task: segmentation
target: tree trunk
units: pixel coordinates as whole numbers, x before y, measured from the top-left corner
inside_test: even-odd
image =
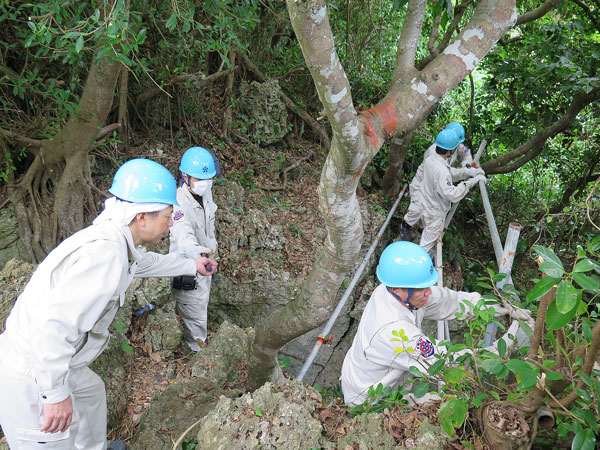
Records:
[[[388,148],[389,164],[385,172],[383,180],[383,195],[394,198],[400,190],[400,186],[402,182],[402,170],[405,159],[413,137],[414,131],[412,131],[405,134],[395,137],[393,141]]]
[[[391,87],[387,95],[381,102],[359,116],[353,105],[349,82],[337,54],[324,0],[287,0],[287,5],[293,27],[331,127],[333,136],[330,150],[323,169],[318,190],[320,207],[328,232],[324,248],[295,298],[286,306],[273,312],[258,325],[256,338],[252,348],[249,369],[249,382],[255,387],[263,383],[273,368],[272,360],[281,346],[287,342],[325,322],[335,306],[334,300],[343,280],[359,253],[363,237],[362,224],[356,190],[361,175],[369,162],[390,136],[413,129],[426,117],[437,102],[469,74],[490,49],[515,22],[517,18],[515,0],[484,0],[479,3],[470,21],[450,45],[407,83],[398,80]]]
[[[37,263],[62,240],[83,227],[87,216],[97,214],[91,192],[91,179],[88,154],[110,110],[121,65],[104,58],[102,60],[92,63],[77,112],[70,118],[64,127],[54,138],[41,141],[32,163],[23,177],[14,184],[9,186],[9,198],[15,209],[19,226],[20,237],[26,248],[31,262]]]

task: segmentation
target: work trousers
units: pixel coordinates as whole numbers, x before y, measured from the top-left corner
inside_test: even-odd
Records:
[[[421,219],[420,193],[419,189],[413,189],[411,186],[410,191],[410,203],[408,208],[403,218],[405,223],[412,227],[418,224]]]
[[[432,255],[434,255],[435,251],[434,247],[438,239],[441,241],[444,233],[444,224],[447,211],[446,211],[441,215],[434,215],[423,213],[422,218],[424,228],[421,237],[419,245]]]
[[[196,279],[197,281],[196,289],[192,290],[181,290],[173,289],[173,295],[176,301],[177,309],[179,314],[182,319],[184,327],[184,339],[192,351],[200,351],[198,340],[205,342],[207,337],[207,309],[209,301],[211,282],[212,276],[205,276],[197,275]]]
[[[90,369],[86,367],[70,371],[68,383],[72,393],[73,413],[72,423],[65,432],[47,433],[39,431],[44,421],[43,406],[35,379],[29,373],[16,370],[0,362],[0,423],[11,450],[105,450],[107,446],[106,432],[107,428],[107,411],[105,387],[101,378]]]

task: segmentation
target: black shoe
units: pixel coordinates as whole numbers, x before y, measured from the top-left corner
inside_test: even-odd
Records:
[[[123,440],[118,440],[113,442],[108,445],[107,450],[125,450],[128,448]]]
[[[402,241],[412,241],[411,228],[413,228],[409,225],[403,220],[400,224],[399,229],[400,237]]]

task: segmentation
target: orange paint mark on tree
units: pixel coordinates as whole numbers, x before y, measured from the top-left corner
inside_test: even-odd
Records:
[[[377,148],[378,144],[378,138],[375,131],[372,120],[373,119],[369,116],[364,116],[365,131],[364,132],[370,142],[370,144],[373,148]]]
[[[375,106],[368,110],[373,116],[380,119],[382,124],[383,128],[388,136],[392,136],[395,132],[397,128],[397,122],[395,104],[390,100],[388,100]]]

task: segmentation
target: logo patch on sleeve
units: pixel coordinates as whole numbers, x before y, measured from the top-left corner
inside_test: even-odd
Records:
[[[420,352],[423,357],[427,358],[431,356],[435,353],[435,347],[432,342],[428,339],[422,336],[418,339],[418,340],[416,344],[416,349]]]
[[[184,217],[184,213],[183,210],[178,210],[173,213],[173,220],[176,221],[181,219]]]
[[[450,177],[447,177],[446,180],[446,182],[448,186],[452,186],[452,182]]]

